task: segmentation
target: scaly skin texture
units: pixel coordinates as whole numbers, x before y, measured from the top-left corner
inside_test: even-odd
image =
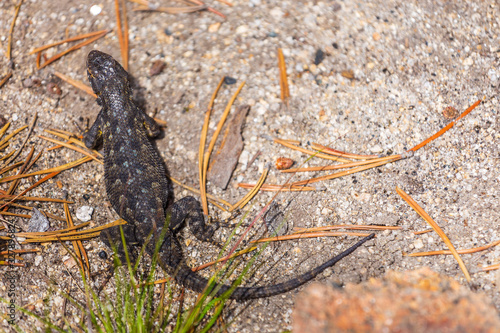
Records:
[[[167,216],[171,216],[158,257],[159,265],[182,286],[200,293],[204,291],[209,281],[191,270],[184,262],[182,249],[176,235],[184,223],[189,224],[192,233],[200,240],[210,242],[215,228],[205,224],[199,202],[191,197],[182,198],[168,208],[168,184],[165,167],[158,153],[150,141],[160,130],[154,121],[133,103],[128,74],[117,61],[107,54],[94,50],[89,53],[87,60],[88,77],[94,91],[98,95],[97,102],[102,108],[90,130],[84,134],[85,145],[89,148],[96,148],[102,144],[104,151],[104,162],[106,192],[113,208],[127,223],[124,227],[125,238],[128,246],[141,246],[151,233],[153,238],[146,247],[148,253],[153,255],[155,240],[159,237]],[[362,244],[374,236],[370,235],[318,267],[295,278],[282,283],[260,287],[237,287],[229,297],[240,300],[267,297],[283,293],[296,288],[310,280],[352,252]],[[119,245],[121,241],[119,227],[114,227],[101,234],[101,238],[109,247],[112,242]],[[215,294],[219,296],[231,287],[223,284]]]

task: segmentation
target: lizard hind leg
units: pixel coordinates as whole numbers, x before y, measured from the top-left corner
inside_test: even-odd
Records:
[[[184,222],[189,225],[189,228],[191,232],[198,240],[219,246],[221,245],[213,240],[213,235],[219,226],[216,222],[211,225],[206,224],[200,203],[194,197],[188,196],[175,202],[167,211],[167,220],[170,216],[170,229],[175,233],[179,231],[182,227]]]
[[[101,240],[106,244],[106,246],[115,251],[122,264],[126,264],[126,259],[124,246],[122,242],[120,230],[120,226],[116,226],[103,230],[100,235]],[[125,236],[125,240],[127,249],[131,263],[135,263],[136,259],[137,259],[136,252],[134,249],[139,243],[136,236],[135,226],[129,225],[122,225],[123,231]]]

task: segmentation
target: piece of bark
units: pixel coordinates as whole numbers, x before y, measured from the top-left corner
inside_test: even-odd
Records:
[[[219,148],[214,157],[209,172],[209,180],[215,185],[223,189],[226,189],[231,178],[233,172],[238,162],[241,153],[243,149],[243,139],[241,134],[247,113],[249,112],[250,106],[246,105],[243,105],[238,108],[229,121]]]

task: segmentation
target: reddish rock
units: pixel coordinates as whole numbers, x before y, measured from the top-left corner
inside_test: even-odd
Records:
[[[423,332],[427,333],[456,332],[500,332],[500,316],[490,301],[486,296],[472,292],[452,279],[438,274],[426,268],[413,271],[399,272],[389,271],[382,279],[372,279],[359,285],[347,284],[345,288],[337,288],[316,283],[309,287],[297,297],[293,317],[293,332]]]

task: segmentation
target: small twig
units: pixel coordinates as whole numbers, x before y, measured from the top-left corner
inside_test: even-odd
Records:
[[[208,207],[206,189],[206,170],[204,167],[204,154],[206,141],[207,137],[210,118],[212,112],[215,99],[224,81],[224,77],[222,77],[216,89],[213,93],[205,114],[205,118],[200,137],[199,152],[198,160],[199,166],[199,172],[200,192],[201,200],[204,214],[208,217]]]
[[[56,71],[55,73],[54,71],[54,75],[58,77],[62,80],[68,83],[90,95],[94,97],[95,98],[97,98],[97,96],[93,91],[91,87],[86,85],[80,81],[70,78],[70,77]]]
[[[317,150],[327,154],[331,154],[331,155],[344,157],[354,159],[375,159],[379,157],[378,155],[364,155],[354,154],[337,150],[321,145],[317,143],[312,143],[311,147]]]
[[[20,148],[19,147],[15,154],[8,159],[4,164],[4,165],[8,165],[10,162],[14,161],[23,149],[25,146],[32,132],[37,119],[37,114],[36,112],[32,120],[32,121],[29,126],[28,132]]]
[[[329,175],[309,179],[292,183],[292,185],[307,185],[316,182],[320,181],[333,179],[341,177],[359,172],[394,162],[402,158],[402,155],[394,155],[392,159],[384,160],[380,162],[368,164],[368,165],[361,166],[348,170],[341,172],[334,173]]]
[[[123,17],[124,15],[123,24],[124,28],[122,30],[122,21],[120,11],[120,0],[115,0],[116,25],[116,31],[118,38],[121,52],[122,64],[125,70],[128,70],[128,24],[126,16],[126,10],[124,0],[121,0],[122,5]]]
[[[241,255],[254,251],[258,247],[251,247],[237,252],[231,255],[220,258],[214,261],[210,262],[207,263],[191,269],[191,270],[195,272],[201,270],[218,263],[223,262]]]
[[[288,142],[288,140],[284,140],[275,138],[272,140],[277,143],[292,149],[308,154],[312,156],[321,158],[329,160],[342,162],[347,163],[351,162],[350,160],[341,158],[342,157],[337,157],[322,153],[317,151],[313,151],[300,147],[294,145]]]
[[[171,14],[173,14],[190,13],[207,9],[209,8],[205,5],[194,6],[182,7],[157,7],[153,8],[149,6],[141,5],[134,8],[133,11],[142,11],[159,12],[163,12]]]
[[[82,271],[87,271],[90,275],[90,266],[87,254],[84,247],[82,243],[79,239],[75,241],[71,241],[74,248],[76,256],[81,266]],[[68,228],[74,227],[73,219],[72,218],[70,213],[68,204],[65,203],[64,206],[65,216],[66,214]],[[85,259],[85,267],[83,264],[82,257],[84,261]]]
[[[494,247],[500,244],[500,240],[496,241],[491,243],[480,247],[468,249],[457,250],[458,255],[459,254],[469,254],[478,252],[486,250],[492,247]],[[453,254],[452,251],[448,250],[441,250],[437,251],[434,251],[422,252],[407,254],[407,256],[412,257],[426,256],[439,255],[448,255]]]
[[[2,169],[0,171],[0,175],[13,169],[18,167],[24,163],[25,162],[20,161],[10,165],[6,166]],[[11,152],[13,153],[16,151]],[[10,155],[12,155],[11,153]]]
[[[486,266],[481,268],[482,271],[487,271],[496,270],[500,269],[500,262],[499,264],[489,265],[491,266]]]
[[[128,71],[129,57],[129,30],[128,19],[125,0],[121,0],[122,5],[123,17],[123,38],[124,44],[123,46],[124,50],[122,51],[123,57],[124,69]]]
[[[432,227],[441,238],[449,249],[457,261],[468,282],[472,281],[470,275],[463,261],[457,252],[457,251],[447,236],[437,224],[409,195],[399,188],[397,186],[396,190],[399,195]]]
[[[297,227],[293,229],[297,230],[293,233],[303,233],[320,231],[324,231],[340,229],[355,230],[400,230],[403,228],[399,226],[385,226],[365,225],[332,225],[328,226],[309,228],[303,228]]]
[[[10,253],[22,254],[31,253],[41,252],[41,250],[37,248],[35,249],[17,249],[5,251],[1,251],[0,254],[1,255],[7,255]]]
[[[322,171],[335,170],[354,167],[361,166],[393,159],[398,155],[392,155],[390,156],[382,157],[374,159],[369,159],[369,160],[346,163],[333,165],[301,168],[295,168],[280,170],[280,172],[284,173],[305,172]]]
[[[106,30],[106,31],[100,34],[80,43],[73,46],[68,49],[57,54],[52,57],[39,66],[37,66],[37,69],[41,69],[47,66],[60,58],[65,55],[82,47],[92,43],[97,40],[106,35],[109,31],[110,30]]]
[[[260,189],[260,191],[279,192],[291,192],[312,191],[316,191],[316,187],[304,186],[294,186],[290,184],[281,185],[269,184],[263,184]],[[254,184],[242,183],[238,183],[238,187],[246,189],[250,189],[256,186]]]
[[[3,139],[0,142],[0,146],[1,146],[12,138],[23,130],[29,127],[27,126],[29,125],[25,125],[17,129],[8,135]]]
[[[0,81],[0,88],[7,82],[10,77],[12,77],[12,72],[10,72],[4,76]]]
[[[111,30],[102,30],[94,32],[83,34],[73,37],[56,42],[43,46],[36,48],[28,54],[31,55],[40,52],[59,45],[75,41],[92,37],[102,34],[107,33]]]
[[[286,106],[287,108],[289,105],[289,98],[290,96],[288,84],[286,69],[286,65],[283,53],[281,48],[278,48],[278,64],[280,75],[279,84],[280,82],[281,94],[281,98],[283,102]]]
[[[365,233],[347,232],[310,232],[312,233],[291,234],[293,235],[278,236],[274,237],[264,238],[258,240],[250,241],[250,243],[257,243],[268,242],[281,241],[297,239],[314,238],[321,237],[344,236],[358,236],[365,237],[370,235]]]
[[[453,127],[457,122],[468,114],[474,109],[481,103],[481,100],[478,100],[465,111],[454,121],[450,122],[450,123],[435,134],[429,138],[425,140],[408,151],[416,151],[434,140],[442,135],[447,131]]]
[[[54,139],[40,135],[37,136],[41,138],[50,142],[55,143],[60,145],[78,152],[83,154],[88,157],[91,158],[101,164],[105,163],[104,162],[95,156],[80,148],[70,144]]]
[[[198,5],[205,6],[206,6],[206,10],[212,12],[217,15],[225,19],[227,17],[221,13],[213,8],[206,5],[205,4],[205,3],[199,0],[187,0],[190,2]]]
[[[30,161],[32,159],[34,152],[34,147],[32,147],[25,160],[22,166],[21,166],[17,175],[23,175],[25,171],[26,171]],[[16,181],[12,182],[7,191],[5,195],[0,196],[1,198],[5,198],[10,196],[14,197],[16,197],[12,195],[17,187],[19,183],[19,180],[14,180]],[[5,210],[9,209],[8,208],[6,204],[1,207]]]
[[[10,202],[9,205],[15,207],[23,209],[30,210],[30,211],[34,209],[33,207],[23,205],[16,203]],[[50,218],[60,221],[66,221],[65,218],[60,217],[47,212],[41,212],[45,215]],[[5,203],[2,201],[0,201],[0,203]],[[31,216],[30,217],[31,219]]]
[[[416,235],[424,234],[430,232],[434,231],[432,230],[434,229],[429,229],[425,230],[419,231],[414,231],[413,234]]]
[[[211,154],[216,143],[218,137],[226,120],[228,116],[232,106],[236,98],[243,87],[246,81],[243,81],[238,88],[229,101],[220,119],[216,129],[212,136],[211,140],[208,147],[207,152],[205,152],[204,157],[203,165],[205,172],[205,176],[206,178],[206,173],[208,169],[208,164]]]
[[[241,209],[257,194],[264,183],[268,173],[269,169],[265,169],[255,186],[242,198],[235,204],[229,208],[229,212],[231,212],[235,210],[236,209]]]
[[[25,178],[37,175],[51,173],[55,172],[62,171],[72,168],[92,160],[91,158],[87,156],[72,162],[70,162],[60,166],[39,171],[28,174],[17,175],[6,177],[0,178],[0,183],[11,181],[22,178]]]
[[[9,122],[7,122],[0,130],[0,138],[2,138],[4,134],[5,134],[11,123]]]
[[[13,198],[16,198],[17,200],[24,201],[37,201],[46,202],[65,203],[70,203],[70,204],[74,203],[74,202],[66,200],[53,198],[39,197],[35,197],[21,196],[6,194],[2,194],[0,197],[1,200],[9,200]]]
[[[21,6],[24,0],[20,0],[16,6],[15,7],[15,11],[13,19],[10,27],[8,39],[7,50],[6,56],[9,61],[11,60],[12,56],[12,44],[13,32],[15,25]]]

